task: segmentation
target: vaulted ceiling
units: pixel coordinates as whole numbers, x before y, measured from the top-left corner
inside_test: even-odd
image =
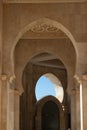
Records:
[[[41,53],[43,54],[40,54],[31,59],[30,63],[31,62],[33,64],[43,66],[56,68],[61,69],[65,69],[65,68],[62,62],[59,60],[54,56],[50,54],[46,53]]]

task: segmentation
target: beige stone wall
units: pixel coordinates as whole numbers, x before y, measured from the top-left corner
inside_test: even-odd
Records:
[[[84,74],[82,73],[87,73],[87,59],[86,61],[87,53],[87,2],[83,3],[69,3],[63,4],[65,3],[50,4],[46,3],[42,4],[28,4],[3,4],[3,7],[2,5],[2,1],[0,1],[0,73],[6,74],[7,79],[8,77],[16,75],[17,80],[15,81],[17,84],[16,89],[19,88],[21,94],[23,90],[22,85],[22,77],[23,71],[26,65],[33,56],[39,53],[45,52],[46,51],[55,55],[56,57],[61,59],[64,63],[67,69],[68,73],[68,87],[74,88],[73,87],[73,77],[75,73],[79,75]],[[69,43],[64,41],[66,40],[64,38],[61,42],[59,39],[52,40],[54,39],[48,40],[51,38],[36,40],[23,40],[22,38],[23,34],[27,32],[31,26],[32,22],[36,21],[43,18],[48,18],[51,23],[57,27],[66,34],[68,39],[69,39]],[[10,106],[11,105],[13,105],[14,112],[12,109],[13,115],[15,115],[19,113],[18,108],[19,110],[19,97],[15,97],[16,100],[13,101],[13,104],[9,104],[9,91],[7,90],[9,82],[10,81],[6,79],[2,79],[3,75],[1,75],[0,82],[0,130],[5,130],[9,129],[8,125],[10,121],[9,113],[8,115],[7,113]],[[84,116],[83,114],[84,122],[84,130],[87,130],[87,128],[85,120],[86,107],[87,107],[86,92],[86,84],[83,84],[85,87],[83,90],[84,96],[83,95],[84,100],[83,105]],[[14,130],[18,130],[19,128],[19,123],[18,125],[16,121],[18,121],[19,116],[15,116],[14,118],[13,116],[14,122],[10,128]],[[72,111],[78,115],[80,113],[76,110],[80,108],[77,106],[78,107],[72,110]],[[75,100],[72,96],[72,105],[74,104]],[[75,128],[78,127],[79,129],[78,123],[77,123]],[[14,55],[15,46],[16,46],[16,50]],[[73,120],[75,119],[75,115],[72,119]],[[79,118],[77,121],[80,124]],[[77,101],[79,105],[79,100],[77,100]],[[18,105],[14,107],[14,104]],[[14,124],[16,126],[13,128]]]
[[[2,69],[1,71],[2,67],[2,34],[3,22],[2,24],[3,20],[3,11],[2,0],[0,2],[0,75],[1,73]]]
[[[12,61],[11,56],[13,52],[12,50],[17,42],[24,32],[26,32],[26,26],[35,21],[41,18],[48,18],[58,22],[65,26],[70,32],[72,34],[76,41],[76,43],[72,43],[77,47],[78,57],[78,63],[79,61],[81,65],[82,64],[81,61],[83,59],[83,55],[86,55],[86,51],[82,50],[81,45],[87,42],[87,21],[87,3],[82,3],[84,4],[79,3],[77,4],[4,4],[4,44],[3,51],[6,53],[2,55],[4,56],[3,62],[3,66],[4,70],[2,71],[9,73],[9,68],[12,74],[13,72],[12,65],[13,65]],[[86,62],[85,58],[82,62]],[[86,45],[84,45],[84,48],[86,48]],[[79,64],[77,64],[77,67],[79,67]],[[82,68],[84,68],[83,65]],[[82,43],[79,43],[80,42]],[[81,52],[83,53],[80,53]],[[7,62],[8,61],[10,62]]]
[[[2,0],[0,2],[0,75],[1,77],[2,69],[2,18],[3,20],[2,11],[3,13],[2,8],[3,8],[2,5]],[[1,102],[2,98],[1,95],[2,91],[1,84],[2,86],[1,80],[0,78],[0,130],[2,130],[1,127]]]

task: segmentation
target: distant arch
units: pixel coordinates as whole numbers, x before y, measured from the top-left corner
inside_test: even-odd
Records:
[[[42,98],[47,96],[50,95],[54,95],[54,97],[55,97],[62,103],[64,96],[64,91],[62,85],[60,81],[54,74],[50,73],[45,73],[47,74],[42,75],[38,80],[36,84],[35,91],[35,93],[37,100],[41,100]],[[44,92],[45,90],[49,90],[49,92],[45,92],[44,94],[43,90]],[[43,81],[47,83],[47,85],[44,83],[41,82]],[[42,93],[42,94],[41,96],[41,91]]]
[[[36,121],[35,121],[39,128],[41,130],[41,126],[42,114],[42,109],[46,102],[47,103],[49,101],[53,102],[58,106],[60,115],[60,130],[65,129],[65,124],[64,119],[65,121],[64,110],[62,104],[60,103],[58,99],[52,96],[48,96],[44,98],[38,102],[37,101],[36,108],[36,114],[37,116]],[[37,126],[36,129],[37,130],[38,130]],[[38,121],[39,119],[39,123]]]

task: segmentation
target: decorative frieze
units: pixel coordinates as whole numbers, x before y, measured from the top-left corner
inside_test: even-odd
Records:
[[[36,23],[33,27],[31,27],[30,31],[37,33],[47,32],[52,33],[50,32],[54,33],[52,32],[58,32],[60,30],[54,26],[51,24],[52,25],[44,23],[40,22],[42,23],[38,22],[37,21],[37,25]]]
[[[41,38],[39,39],[44,38],[52,38],[50,39],[55,38],[60,38],[67,39],[67,38],[66,34],[59,29],[56,25],[56,23],[55,23],[51,20],[50,20],[47,18],[42,18],[38,20],[31,23],[29,29],[22,37],[22,39],[31,39],[36,38],[34,39]]]

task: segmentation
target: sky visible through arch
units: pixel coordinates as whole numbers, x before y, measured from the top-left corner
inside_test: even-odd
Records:
[[[44,97],[48,96],[49,95],[56,96],[56,92],[53,84],[47,77],[43,76],[41,76],[37,82],[35,90],[35,93],[37,101],[43,98]]]

